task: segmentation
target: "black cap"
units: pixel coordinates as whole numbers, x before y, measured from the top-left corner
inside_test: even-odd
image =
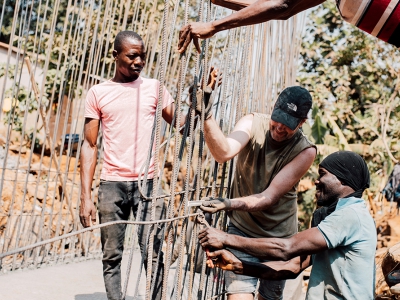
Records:
[[[307,118],[307,115],[312,106],[312,98],[309,92],[305,88],[298,86],[293,86],[285,89],[279,95],[272,113],[271,118],[273,121],[281,123],[285,125],[291,129],[291,130],[295,130],[296,128],[302,120]]]

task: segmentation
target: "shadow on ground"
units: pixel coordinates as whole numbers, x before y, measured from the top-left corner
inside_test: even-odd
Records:
[[[92,294],[81,294],[75,295],[75,300],[107,300],[107,298],[106,293],[98,292],[96,292]],[[131,296],[126,296],[125,300],[132,300],[135,298]]]

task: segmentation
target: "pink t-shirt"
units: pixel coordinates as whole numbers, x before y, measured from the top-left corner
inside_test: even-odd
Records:
[[[140,76],[137,80],[127,83],[115,83],[110,80],[94,86],[89,90],[86,98],[85,113],[85,118],[100,119],[103,134],[104,156],[104,160],[101,175],[101,179],[112,181],[133,181],[138,180],[139,175],[143,178],[139,173],[146,161],[148,154],[158,99],[159,80],[153,79],[147,79]],[[163,101],[163,109],[175,101],[174,100],[164,86]],[[154,162],[152,158],[150,165],[148,178],[153,178],[154,174]]]

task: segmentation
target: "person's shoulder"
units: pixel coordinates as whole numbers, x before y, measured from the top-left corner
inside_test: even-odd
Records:
[[[263,128],[265,132],[266,131],[269,129],[269,124],[271,117],[271,115],[257,112],[251,112],[251,113],[245,116],[246,117],[253,122],[253,125],[256,125],[259,129]]]
[[[347,206],[349,207],[348,208],[355,212],[355,214],[359,215],[361,219],[365,218],[364,215],[373,219],[370,213],[369,214],[369,209],[365,200],[361,198],[354,197],[350,197],[355,200],[357,200]]]
[[[353,208],[348,206],[342,209],[337,209],[330,214],[319,224],[318,223],[318,228],[323,232],[327,230],[327,228],[334,228],[336,232],[340,228],[341,233],[348,230],[354,230],[355,228],[359,228],[360,224],[361,224],[359,215],[353,213]]]
[[[250,133],[252,128],[253,120],[253,114],[248,114],[246,115],[241,117],[237,123],[236,123],[234,131],[243,131],[248,133],[249,135]]]
[[[296,134],[297,134],[299,138],[298,137],[298,142],[300,142],[303,146],[304,148],[309,149],[314,149],[315,153],[317,150],[317,149],[316,145],[312,142],[310,140],[304,133],[302,129],[301,128],[299,129],[298,130]]]
[[[99,91],[101,88],[98,86],[101,84],[96,84],[92,86],[88,89],[87,94],[87,99],[90,98],[92,98],[97,96]]]
[[[356,197],[351,197],[347,198],[343,198],[339,200],[335,211],[331,214],[340,215],[343,219],[348,221],[352,219],[356,222],[360,223],[372,221],[374,220],[370,214],[364,199]]]
[[[305,155],[311,159],[312,158],[314,160],[316,156],[317,152],[317,150],[315,146],[311,146],[306,148],[302,151],[300,152],[304,155]]]
[[[359,235],[362,240],[368,240],[376,241],[376,233],[375,229],[376,227],[375,222],[369,211],[369,209],[366,204],[364,199],[358,198],[359,201],[349,204],[342,212],[342,216],[341,220],[346,224],[350,225],[359,231]]]
[[[268,122],[271,118],[271,115],[269,114],[262,113],[256,112],[252,112],[248,115],[252,115],[254,118],[258,118],[264,120],[268,120]]]
[[[119,89],[121,87],[116,83],[111,81],[111,80],[107,80],[93,86],[92,89],[92,90],[95,94],[96,95],[100,97],[107,95],[111,92],[115,90],[115,89]]]
[[[240,120],[253,121],[255,117],[254,113],[251,113],[247,114],[243,116],[242,116]]]
[[[94,92],[98,92],[102,90],[110,88],[110,89],[113,88],[113,84],[110,80],[106,80],[92,86],[90,86],[92,87],[88,90]]]

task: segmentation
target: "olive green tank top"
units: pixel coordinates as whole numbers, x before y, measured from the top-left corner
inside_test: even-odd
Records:
[[[236,164],[236,168],[232,185],[232,189],[231,198],[235,198],[247,196],[254,194],[260,193],[267,189],[274,177],[279,173],[281,169],[295,158],[299,153],[308,148],[315,147],[305,136],[300,129],[288,140],[281,142],[277,142],[270,137],[269,126],[270,116],[263,114],[253,113],[254,117],[252,125],[250,140],[238,155]],[[298,232],[297,209],[297,182],[278,202],[267,210],[254,212],[236,211],[229,212],[229,216],[232,223],[240,230],[252,237],[289,237]]]

